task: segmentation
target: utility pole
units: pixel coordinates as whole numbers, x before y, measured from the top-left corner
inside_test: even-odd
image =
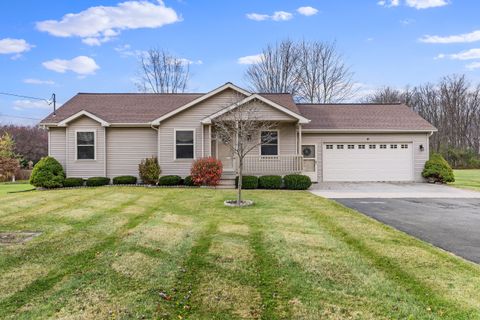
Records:
[[[53,107],[53,114],[55,117],[56,113],[56,95],[57,94],[53,93],[51,99],[52,99]]]

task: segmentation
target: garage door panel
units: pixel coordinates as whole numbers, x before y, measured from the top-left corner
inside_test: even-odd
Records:
[[[376,144],[375,149],[370,149],[368,144],[365,145],[365,149],[359,149],[359,143],[344,143],[344,149],[337,149],[338,141],[336,144],[324,144],[322,149],[323,153],[323,181],[413,181],[413,160],[412,147],[411,143],[406,144],[408,148],[401,148],[402,144],[396,143],[389,143],[381,142],[388,145],[386,149],[379,149],[379,144]],[[348,144],[354,145],[354,149],[347,149]],[[390,147],[390,144],[398,145],[396,149]],[[333,149],[327,149],[326,145],[333,145]]]

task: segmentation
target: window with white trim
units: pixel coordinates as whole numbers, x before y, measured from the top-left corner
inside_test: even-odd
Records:
[[[347,148],[350,149],[354,149],[354,145],[348,145]]]
[[[403,149],[408,149],[408,144],[402,144],[401,147]]]
[[[95,131],[77,131],[76,134],[77,159],[78,160],[95,160]]]
[[[194,159],[194,130],[176,130],[175,133],[175,153],[176,159]]]
[[[337,149],[344,149],[344,145],[337,145],[337,147],[336,145]]]
[[[361,144],[362,145],[358,145],[358,149],[365,149],[365,145]]]
[[[397,145],[395,144],[391,144],[390,147],[392,149],[397,149]]]
[[[261,155],[264,156],[274,155],[278,155],[278,131],[262,131],[261,134]]]
[[[333,149],[333,145],[326,145],[326,149]]]
[[[385,144],[381,144],[380,147],[380,149],[386,149],[387,147],[387,145]]]
[[[376,145],[372,144],[370,144],[369,147],[369,149],[376,149]]]

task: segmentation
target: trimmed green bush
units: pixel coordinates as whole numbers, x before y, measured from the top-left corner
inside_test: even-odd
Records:
[[[282,177],[277,175],[268,175],[266,176],[262,176],[258,178],[258,187],[264,189],[280,189],[282,186]]]
[[[195,186],[194,182],[191,176],[186,176],[188,177],[185,177],[183,182],[185,183],[182,183],[186,186]]]
[[[159,167],[158,159],[155,157],[150,157],[152,158],[143,159],[139,165],[139,175],[143,183],[147,184],[156,185],[158,182],[159,176],[161,172],[160,165]]]
[[[310,178],[308,176],[296,174],[290,174],[292,175],[288,175],[284,176],[284,184],[286,189],[293,190],[306,190],[310,187],[312,183]]]
[[[64,180],[63,185],[65,187],[79,187],[84,185],[84,179],[82,178],[69,177]]]
[[[439,154],[434,153],[430,155],[430,159],[426,162],[422,175],[423,177],[428,179],[434,182],[442,182],[440,183],[454,182],[455,180],[453,171],[448,162]]]
[[[102,186],[107,185],[110,183],[110,178],[104,177],[90,177],[92,178],[88,178],[86,182],[86,185],[90,187],[98,186]]]
[[[119,176],[113,178],[112,181],[114,185],[123,185],[123,184],[127,185],[132,184],[136,184],[137,182],[137,177],[133,176]]]
[[[51,188],[57,188],[62,187],[65,179],[65,174],[62,165],[53,157],[48,156],[41,159],[35,166],[32,171],[30,179],[30,183],[36,187]]]
[[[258,177],[254,176],[242,176],[242,189],[254,189],[258,188]],[[237,176],[235,180],[235,185],[237,189],[238,187],[238,183],[239,177]]]
[[[180,176],[174,175],[166,175],[168,176],[163,176],[159,178],[158,185],[163,186],[173,186],[180,185],[181,180],[182,180]]]

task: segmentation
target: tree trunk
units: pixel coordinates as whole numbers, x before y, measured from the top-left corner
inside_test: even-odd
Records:
[[[240,206],[241,204],[241,197],[242,185],[243,163],[243,159],[239,159],[238,164],[239,162],[238,168],[238,172],[239,176],[238,178],[237,195],[237,206]]]

